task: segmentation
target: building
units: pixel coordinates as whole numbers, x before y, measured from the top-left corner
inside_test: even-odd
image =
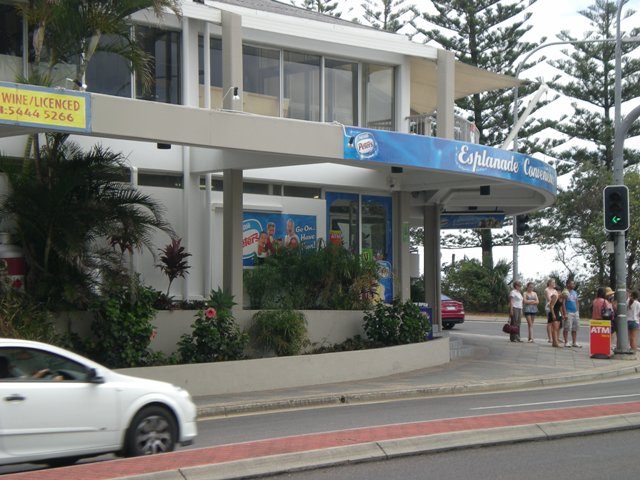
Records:
[[[386,274],[385,295],[408,298],[411,269],[408,232],[410,225],[425,225],[424,271],[427,296],[438,318],[440,281],[440,228],[500,225],[505,215],[519,214],[551,205],[556,197],[556,171],[536,158],[476,144],[474,126],[454,115],[454,100],[474,93],[516,86],[517,80],[456,62],[451,53],[411,42],[404,36],[383,32],[269,0],[184,1],[180,18],[168,12],[161,21],[146,11],[135,14],[131,21],[141,42],[154,59],[155,79],[153,91],[142,93],[140,81],[118,57],[98,52],[85,75],[83,91],[73,90],[74,67],[57,69],[55,88],[35,89],[11,82],[28,69],[27,27],[15,12],[14,2],[0,1],[0,82],[0,148],[4,154],[22,156],[25,134],[52,128],[74,133],[73,139],[85,148],[100,142],[129,156],[132,182],[168,206],[168,218],[192,256],[190,275],[174,285],[174,297],[205,298],[211,289],[222,285],[242,304],[242,272],[268,223],[275,223],[278,233],[290,228],[302,244],[311,244],[321,238],[343,242],[348,248],[376,257]],[[78,101],[80,116],[45,124],[17,113],[14,103],[34,95]],[[135,255],[134,264],[147,283],[163,291],[166,281],[148,254]],[[158,234],[157,247],[162,247],[170,239]]]

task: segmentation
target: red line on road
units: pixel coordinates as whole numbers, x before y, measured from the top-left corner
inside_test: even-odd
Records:
[[[640,413],[640,402],[628,403],[496,414],[362,428],[315,434],[286,437],[181,451],[158,455],[108,461],[47,470],[4,475],[2,480],[101,480],[187,468],[289,453],[296,453],[327,448],[446,433],[476,430],[603,417],[615,415]]]

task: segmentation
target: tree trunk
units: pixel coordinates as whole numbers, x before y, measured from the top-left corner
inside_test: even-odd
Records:
[[[494,267],[492,251],[493,246],[493,242],[492,233],[491,229],[482,229],[480,231],[482,254],[482,266],[492,269]]]

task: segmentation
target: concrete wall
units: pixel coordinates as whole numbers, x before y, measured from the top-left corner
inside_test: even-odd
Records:
[[[216,395],[250,392],[360,380],[401,373],[441,365],[449,362],[449,338],[445,337],[422,343],[368,350],[238,361],[157,367],[121,369],[120,373],[151,379],[166,381],[187,389],[193,396]]]
[[[363,311],[328,311],[312,310],[310,311],[302,311],[307,321],[308,335],[312,344],[323,345],[328,345],[342,342],[348,338],[362,334]],[[195,320],[196,311],[174,310],[176,311],[159,311],[152,322],[157,331],[155,338],[151,341],[150,348],[155,351],[159,351],[168,354],[175,352],[177,343],[181,335],[191,331],[191,325]],[[246,329],[250,326],[252,317],[256,310],[243,310],[236,316],[236,320],[241,329]]]

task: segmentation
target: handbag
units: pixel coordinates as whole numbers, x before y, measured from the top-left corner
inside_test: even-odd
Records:
[[[520,329],[518,325],[513,325],[508,322],[503,325],[502,330],[504,333],[517,335],[520,333]]]
[[[601,310],[600,315],[601,313],[601,319],[606,320],[612,320],[614,316],[613,308],[609,302],[605,300],[605,301],[602,302]]]

